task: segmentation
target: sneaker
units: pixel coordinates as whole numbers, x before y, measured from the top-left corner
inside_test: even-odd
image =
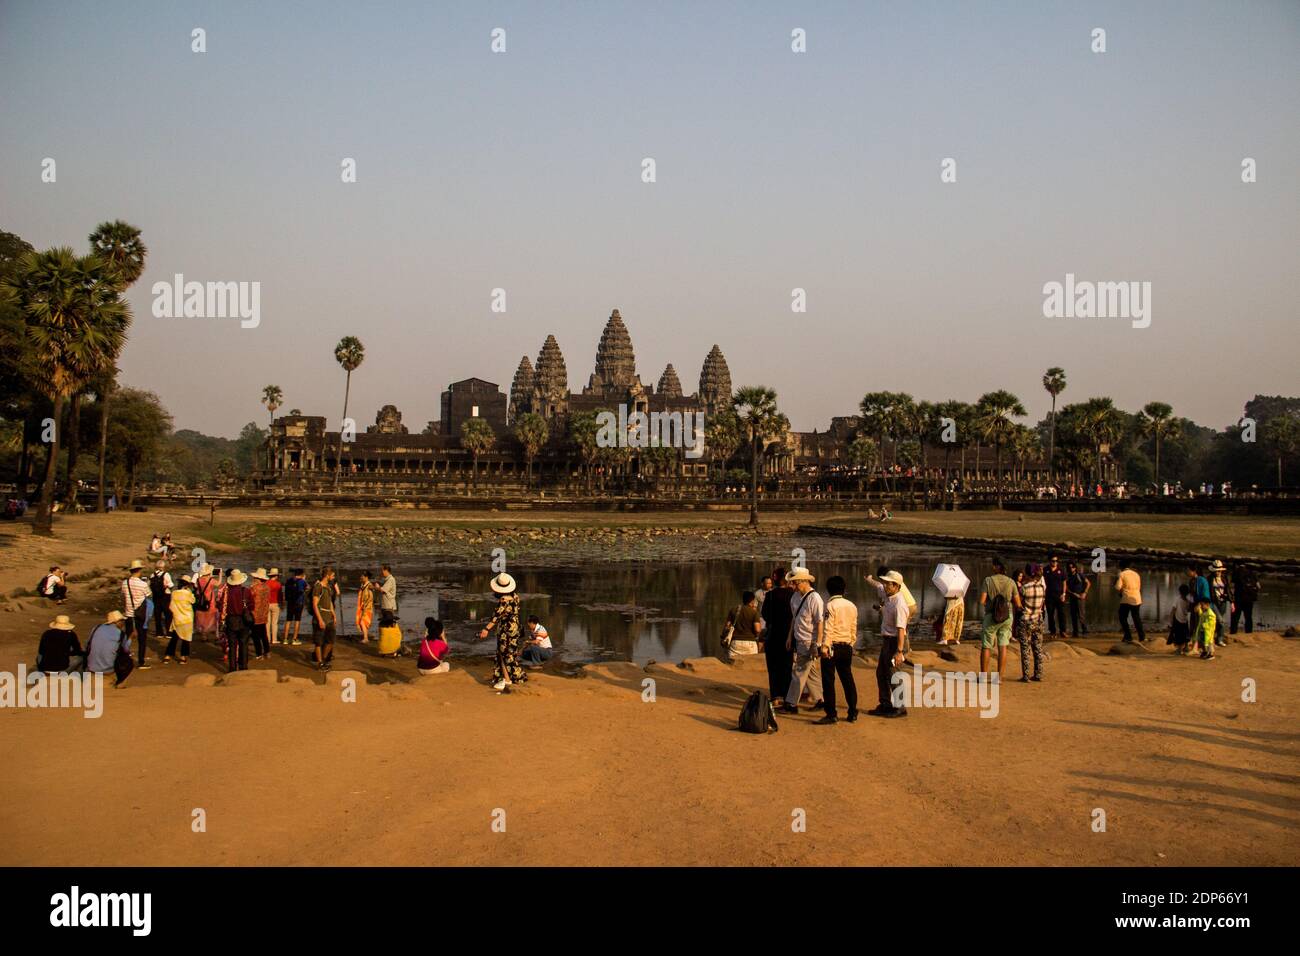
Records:
[[[291,646],[300,646],[302,643],[302,641],[298,639],[295,639],[291,642]]]
[[[1036,675],[1030,679],[1034,682],[1041,682],[1043,679],[1041,675]]]
[[[830,725],[838,723],[837,715],[829,714],[814,722],[814,724],[821,725]]]
[[[798,708],[787,703],[783,703],[779,708],[779,712],[785,714],[797,715],[799,712]]]
[[[492,685],[493,689],[501,693],[505,689],[508,684],[508,682],[504,680],[500,680]]]
[[[146,662],[147,663],[142,663],[137,665],[136,670],[144,670],[151,669],[152,665]]]
[[[1030,678],[1026,676],[1022,676],[1022,677],[1018,679],[1018,681],[1023,683],[1025,682],[1029,682]]]

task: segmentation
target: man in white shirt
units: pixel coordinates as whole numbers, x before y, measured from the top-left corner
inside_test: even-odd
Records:
[[[837,724],[835,680],[837,673],[844,690],[848,722],[857,722],[857,691],[852,671],[853,651],[857,640],[858,608],[844,597],[845,581],[841,576],[833,576],[826,582],[830,599],[826,605],[826,615],[823,641],[819,648],[822,688],[826,714],[816,724],[829,725]]]
[[[790,633],[786,643],[787,651],[794,654],[791,683],[781,710],[788,714],[797,714],[799,700],[806,684],[814,697],[813,708],[823,709],[823,702],[818,669],[818,649],[824,641],[825,605],[820,595],[813,590],[814,576],[805,568],[797,568],[786,575],[786,579],[795,589],[790,605],[793,618]]]
[[[529,667],[540,667],[553,656],[553,646],[547,630],[536,616],[528,616],[526,624],[526,644],[519,658],[522,664]]]
[[[390,626],[395,623],[397,610],[397,585],[396,578],[392,575],[390,566],[386,564],[380,564],[381,577],[380,582],[371,586],[378,592],[380,603],[381,627]]]
[[[128,570],[129,576],[122,582],[123,612],[126,619],[125,633],[129,638],[134,632],[138,642],[138,669],[147,669],[151,666],[146,661],[146,639],[147,635],[145,626],[147,603],[151,596],[149,585],[142,575],[145,568],[143,561],[136,559],[131,562]]]
[[[890,718],[907,716],[906,707],[895,707],[892,701],[892,679],[894,668],[903,664],[904,658],[902,650],[905,645],[909,618],[908,606],[901,593],[903,582],[902,576],[896,571],[888,571],[881,579],[886,597],[882,608],[881,635],[881,648],[877,671],[877,678],[879,706],[868,712],[872,715]]]

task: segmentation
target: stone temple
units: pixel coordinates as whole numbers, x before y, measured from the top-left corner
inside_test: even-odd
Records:
[[[471,473],[471,454],[460,441],[464,422],[480,418],[491,427],[496,439],[491,449],[480,454],[480,465],[490,476],[522,475],[526,454],[514,434],[514,424],[526,413],[536,413],[548,422],[549,439],[535,459],[534,475],[571,478],[578,467],[567,430],[571,417],[626,406],[629,411],[692,414],[698,411],[708,417],[729,405],[734,386],[722,349],[715,344],[702,362],[696,392],[685,394],[678,372],[670,363],[652,385],[640,380],[631,336],[618,309],[612,310],[596,347],[594,367],[581,391],[570,390],[566,360],[554,335],[547,335],[535,360],[521,357],[506,396],[494,382],[472,377],[452,383],[441,395],[440,418],[429,422],[420,434],[412,434],[396,407],[385,404],[371,424],[340,445],[339,431],[328,431],[325,416],[281,416],[274,421],[267,449],[268,466],[261,474],[263,486],[287,490],[329,487],[341,452],[340,479],[352,488],[400,485],[447,479]],[[679,478],[707,477],[707,462],[681,461]]]

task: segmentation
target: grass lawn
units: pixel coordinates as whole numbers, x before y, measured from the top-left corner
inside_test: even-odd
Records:
[[[886,526],[864,520],[861,515],[839,515],[822,522],[844,527],[871,527],[894,533],[911,532],[932,533],[984,538],[1013,538],[1072,543],[1080,546],[1116,548],[1159,548],[1217,555],[1238,555],[1272,559],[1300,558],[1300,518],[1285,517],[1214,515],[1202,516],[1074,514],[1070,513],[1029,514],[991,511],[947,512],[899,512]]]

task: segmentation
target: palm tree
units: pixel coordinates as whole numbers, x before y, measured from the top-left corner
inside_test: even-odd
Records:
[[[274,419],[274,413],[283,403],[283,393],[281,388],[277,385],[267,385],[262,391],[262,402],[268,410],[270,414],[270,423],[273,427]]]
[[[1016,426],[1012,418],[1025,416],[1027,411],[1015,395],[1004,389],[984,394],[976,403],[980,433],[991,440],[995,447],[995,464],[997,483],[997,507],[1001,510],[1003,503],[1003,475],[1001,461],[1002,447]]]
[[[569,437],[577,448],[583,461],[588,494],[591,490],[594,467],[602,449],[598,438],[601,427],[594,412],[585,412],[569,417]]]
[[[763,442],[779,433],[786,420],[777,408],[777,396],[774,390],[761,386],[746,386],[737,390],[732,399],[732,408],[748,437],[751,448],[751,503],[749,521],[751,527],[758,527],[758,493],[759,463]]]
[[[848,463],[856,469],[866,468],[876,461],[877,453],[876,442],[868,435],[864,433],[858,433],[849,444],[846,453]],[[862,491],[862,479],[859,474],[858,481],[858,491]]]
[[[1059,367],[1052,367],[1045,372],[1042,379],[1043,388],[1050,394],[1052,402],[1049,431],[1049,472],[1053,472],[1054,466],[1055,444],[1056,402],[1058,396],[1066,387],[1066,375],[1063,369]]]
[[[475,417],[465,420],[462,424],[460,431],[460,441],[462,446],[472,454],[472,468],[471,483],[472,487],[476,487],[477,481],[477,467],[479,456],[492,448],[496,441],[495,433],[489,423],[484,419]]]
[[[148,251],[141,238],[141,230],[121,220],[101,223],[88,237],[93,252],[115,269],[118,292],[122,293],[142,275]],[[115,354],[113,361],[100,380],[96,389],[101,413],[98,471],[97,512],[105,512],[105,476],[110,397],[115,385],[117,371]]]
[[[896,446],[898,437],[903,431],[900,419],[912,402],[911,396],[904,393],[883,391],[866,394],[860,403],[860,422],[863,429],[877,439],[879,467],[884,481],[885,469],[884,450],[886,437],[894,438]]]
[[[925,508],[928,509],[930,500],[927,441],[938,427],[939,423],[938,406],[928,401],[923,400],[908,405],[904,412],[904,420],[910,433],[919,445],[919,463],[922,473]]]
[[[1169,404],[1161,402],[1150,402],[1145,405],[1138,416],[1138,422],[1144,434],[1154,440],[1154,476],[1157,489],[1160,485],[1160,467],[1161,445],[1165,438],[1176,438],[1180,430],[1178,423],[1172,416],[1173,409]]]
[[[5,296],[17,304],[23,315],[23,331],[32,351],[29,358],[34,383],[53,404],[55,429],[49,452],[40,503],[33,526],[37,533],[52,534],[52,510],[63,413],[67,401],[113,364],[114,357],[120,352],[131,317],[129,307],[121,298],[114,268],[96,255],[77,257],[70,248],[62,247],[25,255],[13,277],[5,283]]]
[[[549,425],[542,416],[532,412],[525,412],[515,420],[514,432],[524,451],[527,460],[528,478],[528,486],[532,487],[533,462],[537,454],[546,443],[549,437]]]
[[[1300,448],[1300,419],[1293,414],[1283,413],[1267,420],[1260,431],[1264,443],[1276,457],[1277,485],[1280,490],[1283,484],[1283,460],[1294,456]]]
[[[706,447],[711,463],[716,464],[718,474],[722,475],[725,471],[726,464],[744,441],[743,429],[734,411],[728,407],[723,407],[709,417],[706,427]]]
[[[343,421],[340,426],[338,452],[335,471],[334,488],[338,489],[342,463],[344,424],[347,419],[347,411],[350,392],[350,377],[353,371],[361,365],[364,360],[364,346],[359,339],[353,336],[346,336],[339,341],[334,351],[335,359],[346,372],[345,395],[343,410]]]
[[[941,497],[946,500],[949,481],[952,449],[955,443],[962,448],[962,467],[964,471],[964,452],[965,434],[969,420],[969,407],[966,403],[954,400],[950,400],[938,404],[935,408],[936,425],[942,434],[942,419],[952,420],[955,433],[955,442],[944,442],[945,453],[944,466],[944,485]]]
[[[1124,416],[1114,405],[1110,398],[1092,398],[1083,404],[1081,411],[1082,418],[1081,428],[1093,447],[1093,454],[1097,482],[1102,481],[1102,448],[1119,440],[1124,431]]]

